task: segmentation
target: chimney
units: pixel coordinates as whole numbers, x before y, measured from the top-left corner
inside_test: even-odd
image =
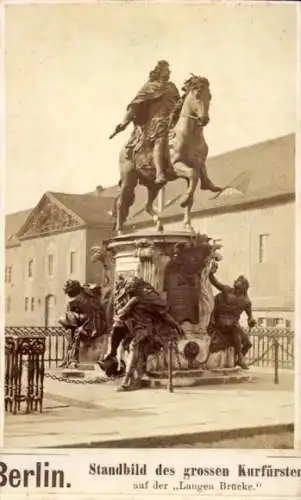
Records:
[[[97,194],[101,194],[104,189],[102,185],[98,185],[97,187],[96,185],[96,192]]]

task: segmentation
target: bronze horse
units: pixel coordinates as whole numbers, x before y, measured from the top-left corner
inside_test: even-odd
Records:
[[[209,112],[211,97],[209,80],[194,75],[185,82],[183,89],[184,93],[180,100],[175,107],[170,128],[169,140],[166,155],[166,173],[169,182],[181,177],[187,181],[187,192],[181,197],[180,204],[184,209],[184,230],[194,231],[191,225],[191,211],[194,199],[195,190],[199,181],[201,189],[219,193],[224,189],[214,185],[207,175],[206,162],[208,151],[208,147],[204,137],[203,130],[209,121]],[[162,186],[155,184],[155,169],[152,158],[152,144],[145,143],[139,152],[130,152],[126,146],[121,150],[119,161],[120,170],[119,193],[115,208],[116,223],[115,228],[117,232],[121,233],[128,216],[130,208],[133,204],[135,199],[135,189],[138,183],[147,187],[147,201],[145,207],[146,212],[150,214],[158,229],[162,231],[162,225],[158,211],[153,205]]]

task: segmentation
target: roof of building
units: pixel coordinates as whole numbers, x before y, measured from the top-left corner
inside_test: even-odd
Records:
[[[45,196],[49,195],[53,201],[57,200],[61,206],[63,206],[78,217],[82,221],[82,225],[95,226],[100,226],[113,227],[113,222],[112,213],[115,199],[107,196],[103,197],[84,194],[72,194],[49,192],[44,195],[33,209],[10,214],[6,216],[5,233],[6,247],[18,244],[19,240],[16,235],[29,224],[31,219],[36,211],[39,210],[39,206],[43,200]]]
[[[70,194],[54,192],[50,194],[57,199],[62,204],[82,219],[85,224],[90,225],[112,225],[112,213],[114,206],[114,198],[107,196],[103,197],[99,195],[98,196],[87,194]]]
[[[17,237],[16,239],[16,234],[20,228],[25,222],[27,218],[31,213],[32,209],[27,209],[29,210],[25,210],[6,215],[5,222],[5,238],[6,246],[13,246],[19,243]]]
[[[213,182],[221,186],[232,186],[217,198],[212,192],[196,190],[193,210],[194,214],[211,211],[224,211],[232,209],[241,209],[243,205],[250,203],[258,203],[285,195],[293,195],[295,191],[295,133],[236,150],[210,158],[207,163],[208,173]],[[118,193],[118,185],[102,189],[98,188],[94,192],[86,194],[70,194],[53,192],[48,193],[62,205],[79,217],[85,225],[99,226],[103,225],[112,226],[113,222],[112,213],[114,206],[114,201]],[[178,218],[182,213],[178,200],[186,188],[186,182],[181,179],[168,183],[165,189],[165,207],[162,213],[162,218]],[[150,223],[151,219],[144,211],[146,191],[144,187],[138,186],[135,195],[136,200],[131,210],[128,225],[132,227]],[[19,243],[15,235],[25,223],[33,210],[25,210],[6,216],[6,242],[8,246]]]

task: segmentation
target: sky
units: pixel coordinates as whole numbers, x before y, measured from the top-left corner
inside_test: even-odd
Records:
[[[129,134],[129,130],[110,141],[109,136],[124,116],[126,106],[146,80],[149,72],[159,59],[167,59],[171,66],[173,81],[180,87],[190,72],[207,77],[211,83],[212,102],[210,112],[211,121],[204,131],[210,156],[294,132],[296,128],[297,48],[297,5],[277,3],[232,4],[136,3],[123,2],[95,4],[57,4],[7,5],[6,10],[5,40],[6,128],[6,149],[5,209],[7,213],[34,207],[45,191],[80,193],[92,191],[98,185],[107,186],[118,183],[118,155]]]

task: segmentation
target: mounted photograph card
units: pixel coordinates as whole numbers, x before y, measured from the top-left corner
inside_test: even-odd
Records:
[[[1,182],[2,241],[1,388],[2,397],[0,478],[1,498],[56,498],[63,494],[72,499],[159,497],[189,498],[195,496],[287,499],[301,497],[301,402],[300,295],[298,279],[300,272],[299,206],[300,118],[300,11],[299,2],[166,2],[145,1],[20,2],[11,0],[1,4],[3,91],[1,104],[3,131]]]

